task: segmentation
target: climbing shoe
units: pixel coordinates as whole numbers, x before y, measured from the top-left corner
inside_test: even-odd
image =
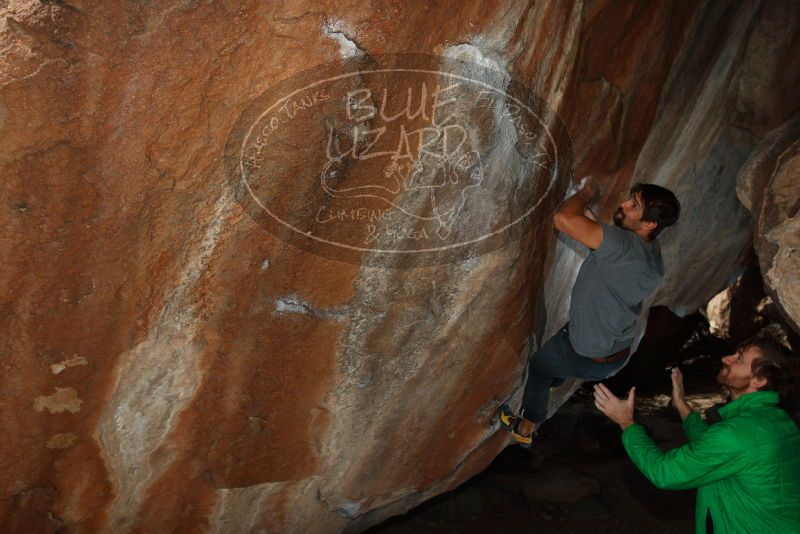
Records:
[[[530,448],[532,444],[534,433],[526,435],[520,433],[518,428],[519,426],[520,418],[517,418],[511,431],[512,435],[519,445],[524,448]]]
[[[518,428],[521,418],[512,411],[508,405],[504,404],[500,408],[498,412],[498,418],[501,424],[506,430],[510,431],[517,443],[524,448],[529,448],[532,443],[532,435],[524,435],[519,432]]]
[[[515,425],[519,419],[519,418],[510,408],[507,404],[503,404],[500,408],[498,412],[498,417],[501,424],[506,430],[513,431]]]

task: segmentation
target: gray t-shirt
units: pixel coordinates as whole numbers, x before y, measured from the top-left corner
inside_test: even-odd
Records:
[[[582,264],[572,291],[569,318],[569,338],[576,352],[587,357],[603,357],[611,355],[631,345],[634,337],[635,323],[640,312],[642,303],[659,285],[663,277],[663,264],[658,240],[647,242],[631,231],[607,224],[602,224],[603,238],[598,248],[592,251]]]

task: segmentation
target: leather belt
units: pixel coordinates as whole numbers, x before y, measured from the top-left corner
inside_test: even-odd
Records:
[[[629,353],[631,347],[628,347],[616,353],[606,357],[590,358],[594,361],[600,363],[612,363],[626,357]]]

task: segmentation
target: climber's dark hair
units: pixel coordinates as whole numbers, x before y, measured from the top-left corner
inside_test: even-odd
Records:
[[[653,184],[636,183],[631,189],[631,194],[640,192],[644,204],[643,209],[642,220],[656,223],[656,227],[650,232],[650,238],[655,238],[663,229],[672,225],[678,220],[681,209],[680,203],[673,192],[663,187]]]

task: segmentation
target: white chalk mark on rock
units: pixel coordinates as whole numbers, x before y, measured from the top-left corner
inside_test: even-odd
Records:
[[[339,52],[341,57],[345,59],[364,55],[363,50],[351,39],[347,37],[347,33],[354,34],[354,32],[350,31],[346,23],[340,19],[328,19],[325,24],[323,30],[323,34],[333,39],[339,44]]]
[[[288,296],[275,300],[275,309],[279,314],[290,313],[297,313],[309,315],[321,319],[341,321],[350,318],[352,310],[349,306],[345,306],[333,309],[321,309],[315,307],[293,294]]]
[[[73,357],[71,358],[55,364],[51,364],[50,368],[52,373],[58,375],[68,367],[88,365],[88,360],[84,357],[78,357],[77,355],[73,355]]]
[[[174,421],[195,395],[201,381],[197,360],[203,355],[203,343],[195,340],[200,325],[197,317],[195,288],[210,264],[233,204],[230,192],[226,189],[211,208],[199,239],[187,236],[192,245],[185,253],[183,271],[177,277],[177,284],[165,298],[165,303],[144,341],[121,356],[114,395],[101,416],[98,432],[118,495],[109,513],[111,530],[122,530],[138,512],[147,486],[155,480],[169,463],[170,457],[153,462],[151,455],[158,450],[173,428]]]
[[[66,411],[73,413],[79,412],[83,401],[78,397],[77,392],[74,388],[63,388],[55,387],[56,392],[49,396],[40,396],[35,399],[34,404],[34,408],[37,412],[41,412],[46,409],[51,413],[60,413]]]
[[[278,299],[275,304],[275,308],[278,313],[294,313],[311,314],[312,312],[311,307],[292,294],[290,296]]]
[[[46,444],[47,448],[52,449],[63,449],[68,448],[72,446],[78,442],[78,436],[73,433],[61,433],[53,436],[48,440]]]

